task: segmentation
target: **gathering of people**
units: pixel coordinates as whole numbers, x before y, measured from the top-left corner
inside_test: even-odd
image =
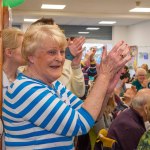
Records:
[[[25,33],[19,29],[11,27],[7,28],[2,31],[3,54],[3,104],[2,108],[3,136],[3,150],[31,150],[35,149],[42,150],[97,150],[97,146],[93,146],[99,142],[99,131],[103,129],[107,130],[106,139],[102,140],[102,143],[109,139],[115,141],[111,146],[111,150],[147,150],[150,145],[150,130],[149,126],[150,116],[150,92],[149,85],[150,81],[148,65],[144,64],[136,68],[134,78],[131,77],[127,64],[131,59],[130,47],[126,42],[122,40],[115,44],[108,54],[106,46],[103,46],[100,65],[95,61],[96,48],[92,47],[82,60],[83,46],[86,40],[84,37],[77,37],[69,39],[55,22],[52,18],[41,18],[29,26]],[[100,150],[106,148],[106,144],[101,144]],[[92,85],[90,81],[91,76],[93,78]]]

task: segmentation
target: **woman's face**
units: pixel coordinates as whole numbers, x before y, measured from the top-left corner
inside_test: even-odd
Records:
[[[18,42],[20,46],[17,48],[12,50],[12,64],[14,64],[18,66],[18,67],[22,65],[25,65],[25,61],[22,56],[21,51],[23,39],[23,36],[19,36],[18,38]]]
[[[144,83],[143,82],[146,78],[146,77],[145,73],[142,73],[142,72],[138,74],[137,78],[140,83]]]
[[[31,63],[33,68],[32,68],[38,77],[38,79],[39,79],[48,84],[50,84],[54,81],[58,79],[61,75],[62,74],[63,66],[65,59],[65,51],[58,46],[57,42],[47,37],[48,38],[45,38],[42,44],[44,46],[42,46],[36,50],[34,54],[31,56],[29,56],[29,59]]]

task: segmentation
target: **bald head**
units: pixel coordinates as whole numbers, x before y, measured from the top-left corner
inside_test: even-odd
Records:
[[[145,89],[139,90],[135,97],[133,99],[132,104],[133,108],[140,108],[147,104],[149,104],[150,106],[150,89],[146,88]]]

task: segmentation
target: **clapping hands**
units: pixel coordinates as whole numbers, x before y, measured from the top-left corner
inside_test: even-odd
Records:
[[[108,79],[110,82],[110,84],[108,88],[107,93],[112,93],[120,77],[121,71],[125,64],[131,59],[129,47],[124,41],[119,41],[107,55],[107,51],[105,47],[103,47],[103,51],[101,61],[101,63],[98,69],[99,69],[100,74],[104,74]]]

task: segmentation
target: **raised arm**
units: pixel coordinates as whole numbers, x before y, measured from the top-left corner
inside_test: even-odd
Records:
[[[102,60],[100,65],[98,69],[100,70],[100,73],[97,78],[92,90],[82,106],[83,107],[90,113],[95,120],[96,120],[100,112],[101,114],[102,112],[102,108],[105,107],[105,106],[107,102],[107,98],[109,95],[113,90],[118,80],[118,76],[120,76],[117,74],[120,70],[131,58],[131,57],[129,54],[129,48],[127,44],[125,42],[121,41],[122,42],[118,42],[113,48],[109,54],[107,54],[107,52],[105,48],[104,48],[102,56]]]
[[[84,95],[85,91],[85,87],[84,78],[81,68],[80,63],[82,55],[82,45],[84,44],[85,40],[85,38],[81,37],[77,38],[76,37],[73,41],[68,44],[68,48],[66,50],[66,58],[65,63],[63,69],[62,75],[59,79],[64,85],[76,95],[79,97],[82,97]]]

